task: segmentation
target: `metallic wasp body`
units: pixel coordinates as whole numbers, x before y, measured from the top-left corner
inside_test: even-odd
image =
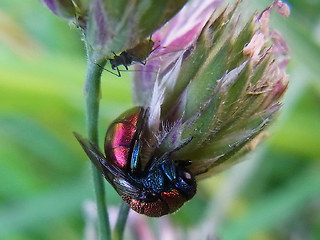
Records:
[[[134,211],[152,217],[159,217],[174,212],[180,208],[183,204],[194,196],[196,192],[196,182],[192,175],[184,166],[183,162],[175,161],[171,158],[171,153],[166,153],[159,157],[152,157],[143,169],[141,169],[140,159],[141,149],[141,137],[146,119],[146,111],[141,107],[136,107],[129,110],[116,119],[111,125],[106,133],[105,144],[105,156],[91,143],[75,133],[76,137],[91,160],[102,173],[106,179],[114,188],[125,202],[127,202]]]

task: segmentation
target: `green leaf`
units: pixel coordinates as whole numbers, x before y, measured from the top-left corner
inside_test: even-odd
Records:
[[[301,210],[320,193],[319,184],[320,186],[320,176],[318,173],[319,170],[316,166],[316,169],[310,169],[295,177],[285,186],[278,191],[270,193],[254,204],[251,203],[248,212],[236,220],[228,222],[221,230],[219,235],[224,239],[247,239],[251,237],[262,229],[274,228],[293,217],[297,211]]]

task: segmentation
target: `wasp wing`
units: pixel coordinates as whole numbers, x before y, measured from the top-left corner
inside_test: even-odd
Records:
[[[74,134],[89,158],[92,162],[97,168],[104,176],[108,182],[112,185],[119,195],[129,195],[133,198],[138,199],[143,199],[143,186],[134,179],[127,174],[121,169],[115,165],[108,163],[107,161],[101,152],[96,146],[86,139],[85,139],[78,133],[74,132]]]

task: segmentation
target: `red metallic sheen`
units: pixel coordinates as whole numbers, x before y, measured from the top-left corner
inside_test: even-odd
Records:
[[[116,165],[121,168],[125,168],[127,165],[127,158],[129,154],[129,148],[127,147],[120,146],[113,149],[114,159],[113,157],[114,161],[116,159],[118,161],[115,161]]]
[[[161,197],[159,198],[155,201],[147,202],[139,200],[134,199],[127,195],[123,195],[121,196],[123,200],[129,204],[130,208],[137,212],[138,213],[146,215],[150,217],[158,217],[175,212],[176,211],[186,202],[186,198],[181,195],[178,190],[174,189],[172,191],[168,192],[163,192],[161,193]]]
[[[134,199],[127,195],[126,196],[122,196],[122,199],[129,204],[130,208],[138,213],[143,214],[150,217],[159,217],[168,214],[168,207],[166,203],[160,199],[155,200],[157,201],[151,202],[146,202],[139,200]]]
[[[107,160],[116,165],[122,169],[127,169],[129,164],[130,159],[128,159],[129,152],[132,140],[136,131],[139,114],[141,109],[140,107],[136,107],[127,111],[118,117],[110,126],[106,134],[105,140],[105,144],[104,148]]]
[[[161,194],[161,198],[165,201],[169,208],[168,213],[172,213],[176,211],[177,210],[182,207],[182,205],[188,200],[182,195],[181,194],[177,189],[173,189],[172,191],[168,192],[162,192]]]

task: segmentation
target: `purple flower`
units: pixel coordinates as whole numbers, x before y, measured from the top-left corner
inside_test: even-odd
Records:
[[[215,10],[221,1],[212,1],[196,1],[188,3],[174,18],[158,31],[152,35],[152,39],[158,46],[150,55],[145,66],[138,66],[134,78],[133,96],[135,103],[149,109],[149,119],[144,141],[147,143],[145,149],[153,147],[159,155],[169,152],[185,143],[191,138],[192,140],[173,154],[174,158],[192,160],[188,168],[197,177],[207,176],[237,162],[239,157],[251,149],[253,140],[260,141],[259,135],[264,135],[264,130],[274,118],[281,105],[280,101],[287,88],[289,80],[286,70],[288,59],[288,46],[279,33],[269,29],[270,10],[274,9],[284,16],[288,16],[290,11],[287,5],[278,0],[274,2],[260,14],[252,17],[248,22],[239,21],[243,14],[239,12],[238,5],[220,10]],[[146,155],[155,154],[148,151],[142,151]]]

